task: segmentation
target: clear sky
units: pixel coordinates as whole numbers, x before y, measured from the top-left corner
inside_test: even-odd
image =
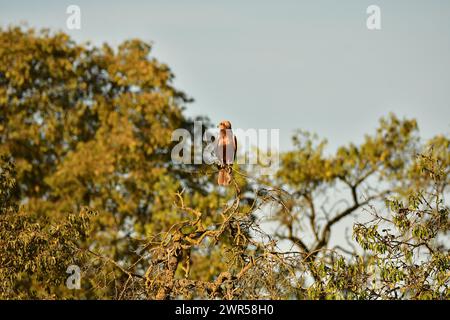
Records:
[[[282,149],[290,148],[290,138],[295,128],[311,130],[328,139],[332,149],[343,143],[361,141],[364,133],[373,132],[379,118],[391,111],[399,115],[418,118],[423,137],[450,132],[450,0],[406,0],[386,1],[378,0],[238,1],[137,1],[94,1],[74,0],[8,1],[0,0],[0,26],[25,22],[32,27],[48,27],[65,31],[79,41],[90,41],[97,45],[106,42],[115,45],[128,38],[140,38],[154,43],[153,55],[171,67],[176,76],[175,85],[197,100],[187,109],[189,115],[206,114],[215,122],[227,118],[238,128],[279,128]],[[382,30],[370,32],[366,27],[366,9],[371,3],[381,7]],[[81,30],[67,30],[66,25],[66,7],[76,3],[81,9]]]

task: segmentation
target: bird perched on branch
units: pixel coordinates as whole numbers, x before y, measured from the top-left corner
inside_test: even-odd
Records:
[[[236,158],[237,146],[237,140],[232,131],[230,121],[223,120],[225,121],[221,121],[218,127],[220,129],[218,139],[216,146],[216,155],[219,161],[219,167],[218,184],[226,186],[231,183],[231,179],[232,165]]]

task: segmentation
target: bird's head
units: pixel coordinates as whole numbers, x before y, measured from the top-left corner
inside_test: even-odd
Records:
[[[224,130],[231,129],[231,122],[227,120],[224,120],[219,123],[218,127],[220,130]]]

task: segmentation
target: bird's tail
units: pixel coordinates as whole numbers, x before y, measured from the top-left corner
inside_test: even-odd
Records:
[[[226,186],[230,184],[231,182],[231,172],[230,168],[222,168],[219,170],[218,179],[218,184],[221,185]]]

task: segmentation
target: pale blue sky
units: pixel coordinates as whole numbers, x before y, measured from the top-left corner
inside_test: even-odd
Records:
[[[106,42],[115,45],[128,38],[135,37],[154,42],[154,55],[171,67],[176,76],[175,85],[197,100],[188,107],[188,115],[207,114],[214,122],[228,118],[238,128],[280,128],[281,146],[286,150],[290,145],[290,138],[295,128],[311,130],[328,139],[332,148],[349,141],[360,142],[364,133],[373,132],[379,118],[390,111],[418,119],[424,137],[450,132],[450,0],[406,0],[386,1],[376,0],[242,1],[85,1],[78,0],[64,1],[0,1],[0,25],[5,26],[12,23],[27,22],[29,26],[64,30],[76,39],[100,44]],[[366,8],[371,4],[380,5],[382,13],[382,31],[370,31],[366,29]],[[66,30],[66,9],[69,4],[79,4],[82,14],[82,30]]]

